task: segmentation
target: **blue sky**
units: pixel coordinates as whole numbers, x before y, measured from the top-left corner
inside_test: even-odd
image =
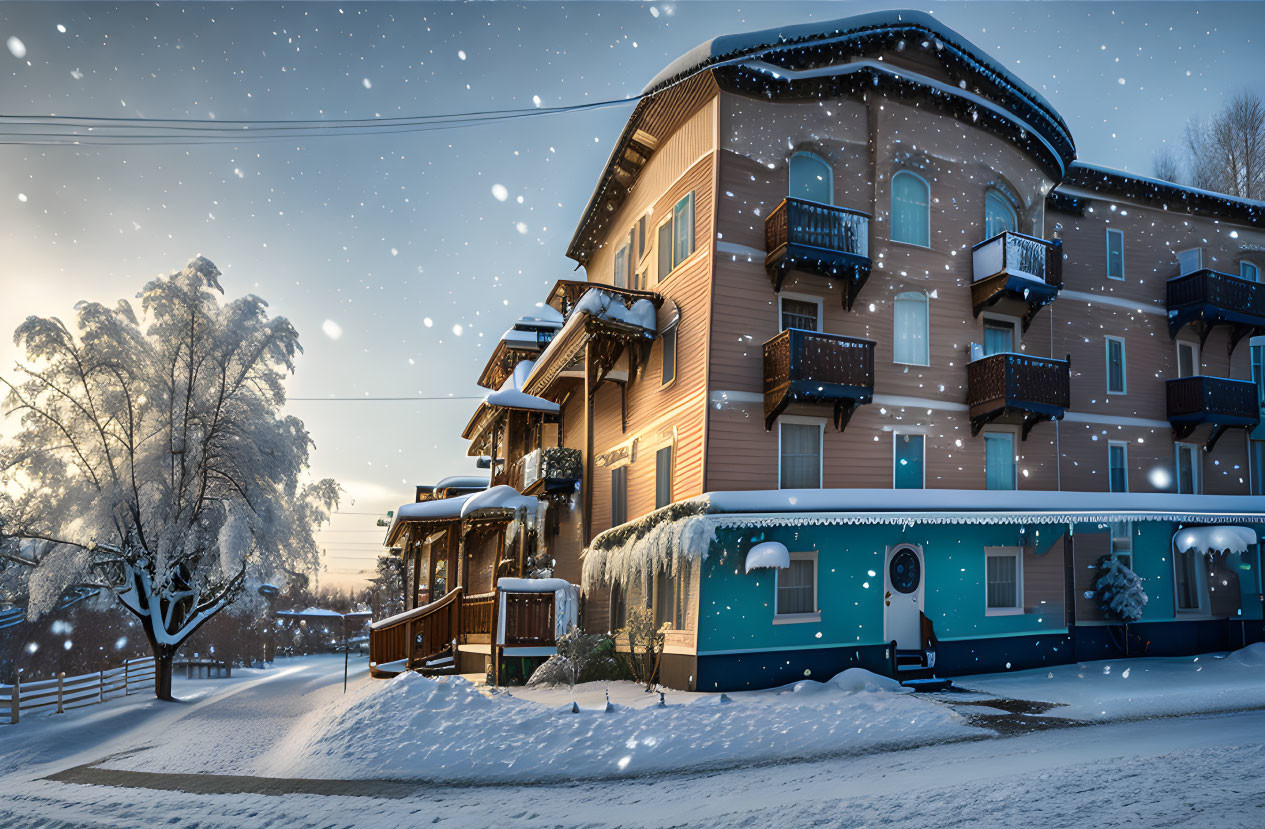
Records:
[[[574,268],[563,252],[631,105],[456,130],[206,146],[104,148],[0,146],[0,330],[9,331],[28,314],[68,314],[76,300],[130,298],[145,280],[201,253],[220,265],[229,294],[258,293],[299,328],[306,349],[289,389],[294,397],[479,395],[474,379],[502,331]],[[373,118],[510,108],[575,104],[633,96],[666,63],[711,35],[828,19],[884,7],[875,3],[706,3],[360,4],[325,2],[275,4],[61,3],[0,5],[0,41],[19,38],[26,55],[0,50],[0,96],[4,113],[190,118]],[[1068,121],[1083,160],[1147,174],[1160,143],[1178,141],[1187,116],[1209,116],[1227,95],[1264,77],[1265,3],[984,3],[921,5],[1043,93]],[[409,499],[413,484],[471,470],[459,434],[475,401],[292,402],[317,442],[313,472],[342,480],[350,495],[327,540],[331,581],[347,582],[371,564],[381,537],[372,516]],[[7,336],[0,339],[0,368],[16,358]]]

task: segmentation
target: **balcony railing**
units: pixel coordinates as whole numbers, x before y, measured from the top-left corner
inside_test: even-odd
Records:
[[[873,394],[874,378],[874,341],[796,329],[786,329],[764,344],[764,392],[766,429],[770,429],[778,417],[791,402],[830,403],[834,405],[835,425],[840,431],[844,428],[856,407],[870,402]]]
[[[870,272],[870,260],[868,252],[869,214],[854,210],[795,198],[785,198],[766,218],[766,267],[776,291],[780,291],[786,272],[793,270],[842,280],[843,306],[850,310]]]
[[[1186,438],[1201,424],[1208,423],[1214,426],[1206,446],[1210,450],[1227,428],[1239,426],[1251,428],[1260,421],[1260,412],[1257,386],[1254,382],[1226,378],[1203,376],[1192,376],[1166,381],[1167,416],[1173,428],[1174,438],[1178,440]]]
[[[520,459],[521,470],[515,479],[521,492],[535,494],[542,491],[558,491],[574,489],[576,483],[581,480],[583,467],[581,450],[565,447],[550,447],[534,450]]]
[[[1231,324],[1230,346],[1231,351],[1244,336],[1265,330],[1265,283],[1259,283],[1208,269],[1203,269],[1170,279],[1166,282],[1166,302],[1168,311],[1170,336],[1175,337],[1178,331],[1188,323],[1195,323],[1203,343],[1214,326],[1221,324]]]
[[[1005,417],[1022,423],[1022,439],[1026,438],[1032,427],[1043,420],[1060,419],[1070,404],[1070,361],[1035,357],[1014,352],[983,357],[968,364],[968,404],[973,436],[988,423]]]
[[[985,309],[1008,297],[1028,307],[1022,318],[1025,331],[1037,311],[1056,298],[1062,286],[1062,246],[1060,240],[1048,241],[1016,232],[1006,231],[972,247],[972,303],[975,316]]]

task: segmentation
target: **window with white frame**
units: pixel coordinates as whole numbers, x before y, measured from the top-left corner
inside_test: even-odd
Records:
[[[1011,431],[990,431],[984,433],[986,478],[986,490],[1012,490],[1017,488],[1017,470],[1015,446],[1015,434]]]
[[[634,253],[633,248],[635,231],[631,231],[616,251],[613,268],[612,282],[615,287],[624,288],[630,287],[632,279],[633,261]]]
[[[1197,342],[1177,340],[1176,344],[1177,354],[1177,376],[1180,378],[1196,376],[1200,371],[1199,346]]]
[[[694,192],[692,191],[679,200],[672,209],[669,217],[659,227],[657,232],[658,262],[657,280],[662,282],[694,251]]]
[[[1124,395],[1127,391],[1125,342],[1123,338],[1112,336],[1105,336],[1106,388],[1108,394]]]
[[[1242,279],[1253,282],[1259,282],[1259,267],[1251,261],[1240,260],[1240,275]]]
[[[817,613],[817,552],[790,552],[789,557],[789,567],[775,570],[775,616],[797,616]]]
[[[1117,521],[1109,524],[1112,553],[1127,567],[1132,569],[1133,529],[1133,523],[1129,521]]]
[[[1186,275],[1200,270],[1204,268],[1204,252],[1203,248],[1193,248],[1177,252],[1179,268],[1179,275]]]
[[[982,319],[984,356],[988,356],[1016,351],[1015,345],[1018,339],[1016,319],[994,315],[984,315]]]
[[[1109,227],[1106,231],[1106,274],[1109,279],[1124,280],[1124,236],[1123,231]]]
[[[1015,547],[985,548],[986,568],[986,612],[990,614],[1022,613],[1022,549]]]
[[[893,488],[898,489],[921,489],[925,487],[925,435],[918,433],[893,432]]]
[[[1174,585],[1176,609],[1182,612],[1203,612],[1207,606],[1207,597],[1206,578],[1207,568],[1203,553],[1195,548],[1185,551],[1175,550],[1173,558],[1174,566]]]
[[[925,366],[929,365],[929,302],[927,294],[921,291],[910,291],[897,294],[893,302],[893,361],[896,363]]]
[[[1128,446],[1127,442],[1108,441],[1108,472],[1109,492],[1128,492]]]
[[[804,418],[798,419],[783,417],[779,422],[779,487],[783,489],[818,488],[822,487],[822,442],[824,427],[824,420]]]
[[[911,171],[903,170],[896,173],[892,178],[891,203],[890,240],[897,242],[902,242],[929,248],[929,211],[930,199],[928,183],[921,177]]]
[[[1198,494],[1201,490],[1201,449],[1198,445],[1178,443],[1175,447],[1176,455],[1176,480],[1178,493],[1187,494]]]
[[[1018,231],[1018,221],[1016,212],[1009,199],[999,191],[994,189],[989,189],[985,196],[985,239],[990,239],[999,234],[1006,231]]]
[[[782,330],[794,328],[812,331],[822,331],[821,323],[822,303],[820,299],[804,296],[788,295],[784,293],[779,295],[780,319]]]

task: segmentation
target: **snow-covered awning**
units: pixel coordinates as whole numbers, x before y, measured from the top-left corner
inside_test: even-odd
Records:
[[[384,542],[386,546],[393,546],[404,525],[412,523],[433,523],[457,521],[461,519],[462,508],[468,499],[473,498],[474,494],[452,497],[401,505],[397,510]]]
[[[497,420],[498,411],[512,410],[539,413],[543,415],[557,415],[560,410],[559,404],[525,392],[523,388],[534,366],[534,361],[521,360],[497,391],[489,392],[480,403],[462,433],[462,437],[472,442],[468,453],[479,454],[484,447],[486,434]]]
[[[534,517],[540,502],[536,498],[520,495],[515,488],[507,485],[499,485],[467,497],[460,511],[460,518],[465,519],[486,516],[495,511],[509,511],[526,510]]]
[[[1257,543],[1257,532],[1250,527],[1221,525],[1185,528],[1175,533],[1173,539],[1176,549],[1181,552],[1193,551],[1200,552],[1228,552],[1241,554],[1247,552],[1248,547]]]
[[[779,542],[767,541],[754,545],[748,553],[745,562],[745,572],[749,573],[752,569],[785,569],[790,567],[789,551],[787,547]]]

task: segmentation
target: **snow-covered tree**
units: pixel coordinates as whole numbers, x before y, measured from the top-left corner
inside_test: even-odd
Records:
[[[1099,576],[1096,584],[1097,596],[1103,611],[1109,618],[1126,623],[1135,622],[1142,618],[1143,610],[1148,601],[1148,597],[1143,587],[1141,578],[1118,558],[1114,555],[1102,557],[1098,565]]]
[[[30,317],[16,329],[15,341],[25,354],[12,376],[0,380],[8,388],[6,411],[16,420],[17,432],[0,451],[0,556],[30,567],[28,615],[34,617],[54,607],[67,587],[84,583],[106,586],[142,625],[157,662],[156,696],[171,699],[171,664],[182,642],[235,599],[250,578],[268,579],[285,569],[312,570],[320,563],[314,533],[337,503],[339,488],[332,480],[304,483],[310,440],[301,420],[279,414],[285,398],[283,381],[300,349],[297,332],[285,318],[268,316],[264,300],[252,295],[221,303],[218,268],[200,256],[176,273],[150,281],[139,294],[141,314],[125,299],[114,306],[80,301],[73,326],[54,318]]]

